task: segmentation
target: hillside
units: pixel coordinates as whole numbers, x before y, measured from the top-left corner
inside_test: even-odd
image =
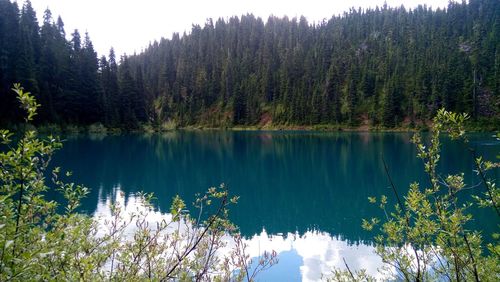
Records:
[[[17,14],[17,5],[7,0],[0,0],[0,52],[2,56],[0,83],[0,123],[16,123],[15,98],[8,92],[13,82],[19,81],[36,96],[41,105],[41,123],[86,124],[100,122],[108,126],[134,128],[143,123],[210,127],[300,125],[385,126],[417,126],[432,117],[439,108],[468,113],[475,119],[497,119],[500,112],[500,2],[493,0],[472,0],[467,3],[452,3],[444,10],[431,10],[424,6],[413,9],[382,7],[371,10],[355,9],[319,23],[308,23],[305,18],[270,17],[265,21],[250,14],[226,19],[208,20],[204,26],[194,25],[189,34],[173,34],[171,38],[152,43],[144,52],[116,59],[113,52],[107,57],[97,58],[88,34],[82,42],[77,31],[72,33],[71,40],[67,41],[62,20],[53,21],[48,10],[41,28],[28,1]]]

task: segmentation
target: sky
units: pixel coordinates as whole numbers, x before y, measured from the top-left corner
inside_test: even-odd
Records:
[[[110,47],[114,47],[116,54],[129,54],[138,53],[152,42],[163,38],[170,38],[173,32],[183,33],[191,30],[192,24],[204,24],[208,18],[215,19],[232,17],[250,13],[260,17],[265,21],[269,15],[295,17],[305,16],[310,23],[321,21],[342,13],[352,7],[360,7],[364,8],[384,5],[384,0],[248,0],[100,0],[31,0],[32,4],[36,11],[40,23],[42,22],[43,12],[48,7],[51,11],[55,21],[60,14],[65,24],[66,33],[70,35],[74,29],[78,29],[82,35],[87,31],[99,56],[108,54]],[[433,8],[446,7],[449,0],[385,0],[390,7],[404,6],[410,8],[423,4]],[[21,5],[24,0],[16,0]]]

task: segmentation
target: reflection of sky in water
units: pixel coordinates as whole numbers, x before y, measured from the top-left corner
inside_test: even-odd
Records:
[[[230,217],[237,224],[256,255],[266,247],[280,252],[280,263],[262,275],[260,281],[293,281],[301,278],[314,280],[329,272],[332,266],[344,268],[343,257],[353,269],[366,268],[374,274],[379,263],[370,244],[375,234],[361,229],[362,218],[381,217],[384,213],[375,205],[369,204],[367,197],[372,196],[389,195],[389,207],[395,202],[382,161],[384,157],[393,181],[401,195],[405,194],[410,183],[417,181],[424,187],[428,185],[428,178],[424,173],[422,160],[416,158],[415,146],[409,141],[412,134],[407,133],[281,132],[177,131],[164,134],[142,135],[129,135],[68,138],[62,150],[56,154],[53,163],[74,172],[72,180],[89,187],[92,192],[82,202],[81,211],[109,216],[106,201],[121,201],[129,209],[140,208],[134,195],[140,191],[154,194],[158,200],[154,203],[157,210],[148,216],[152,222],[166,217],[172,198],[176,195],[181,196],[189,207],[197,193],[202,193],[209,187],[225,184],[231,195],[241,196],[238,204],[231,210]],[[474,173],[473,157],[465,153],[463,144],[442,138],[443,147],[439,169],[440,176],[445,177],[448,173],[464,172],[467,185],[472,186],[479,182]],[[500,144],[489,134],[476,134],[470,136],[473,147],[488,160],[495,160]],[[473,227],[487,234],[495,233],[497,224],[490,224],[494,214],[485,209],[472,210],[475,219]],[[488,176],[500,180],[500,174],[497,169]],[[464,197],[470,197],[466,191]]]
[[[328,275],[334,268],[345,269],[344,258],[352,270],[366,269],[367,273],[381,279],[380,275],[376,270],[382,266],[382,261],[374,252],[374,247],[360,243],[352,244],[332,236],[325,232],[313,231],[308,231],[301,235],[297,233],[277,234],[268,234],[265,229],[261,232],[245,239],[245,243],[248,245],[247,252],[256,264],[256,259],[265,251],[277,251],[279,260],[278,264],[259,274],[257,278],[258,281],[319,281],[323,275]],[[126,198],[119,186],[114,188],[112,195],[104,196],[101,189],[99,193],[99,200],[93,216],[101,222],[111,218],[111,212],[109,206],[112,203],[118,204],[123,208],[125,219],[127,219],[127,214],[134,212],[143,212],[148,211],[147,219],[151,226],[155,226],[158,221],[171,219],[170,214],[152,210],[150,211],[134,196],[130,195]],[[131,223],[125,233],[132,235],[136,225]],[[228,241],[228,247],[233,245]]]
[[[422,161],[416,157],[415,146],[409,142],[411,134],[363,133],[266,132],[177,131],[164,134],[107,136],[99,138],[80,137],[67,139],[62,150],[56,154],[53,164],[74,172],[72,180],[93,190],[82,202],[82,210],[92,213],[97,205],[99,186],[106,195],[113,193],[113,189],[118,183],[126,198],[138,192],[154,193],[158,200],[155,204],[160,211],[168,211],[172,198],[176,195],[181,196],[189,206],[197,193],[201,193],[209,187],[225,184],[231,195],[241,196],[237,206],[231,210],[231,218],[247,237],[261,232],[264,227],[271,234],[297,232],[302,235],[309,230],[319,230],[353,243],[371,241],[374,234],[361,229],[362,218],[383,217],[382,211],[375,205],[369,204],[367,197],[372,196],[388,195],[389,206],[395,203],[381,158],[385,157],[393,182],[403,196],[406,192],[410,183],[417,181],[424,187],[428,185]],[[465,172],[466,185],[474,185],[479,181],[474,178],[472,157],[464,152],[463,144],[444,138],[439,173],[444,178],[448,173]],[[491,134],[471,135],[472,145],[488,159],[494,160],[499,148]],[[484,210],[477,210],[475,216],[477,223],[488,222],[492,215]],[[495,232],[496,225],[485,224],[477,228],[489,233]],[[490,172],[490,177],[500,179],[499,170]]]
[[[264,229],[260,234],[257,234],[247,239],[246,243],[248,244],[250,253],[252,257],[256,257],[264,250],[275,250],[279,255],[279,263],[275,266],[264,273],[259,277],[261,281],[276,281],[277,278],[282,281],[316,281],[321,279],[322,275],[328,275],[334,268],[345,269],[343,258],[346,260],[351,270],[366,269],[368,273],[376,277],[381,278],[377,271],[382,265],[381,259],[373,252],[374,247],[363,244],[353,245],[331,236],[327,232],[309,231],[302,235],[289,233],[285,235],[268,235]],[[287,277],[283,277],[284,273]]]

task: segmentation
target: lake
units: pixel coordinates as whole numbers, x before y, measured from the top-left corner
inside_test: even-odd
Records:
[[[250,247],[250,253],[255,256],[264,251],[274,249],[279,253],[279,263],[259,276],[259,281],[316,281],[336,267],[344,268],[343,257],[353,269],[365,268],[374,275],[382,263],[373,252],[372,241],[374,234],[363,230],[361,226],[361,219],[381,215],[380,209],[367,201],[369,196],[387,195],[394,202],[382,159],[385,158],[391,176],[400,194],[405,194],[411,182],[419,182],[423,187],[429,184],[424,172],[422,160],[416,158],[416,149],[410,141],[412,133],[324,132],[210,131],[175,131],[161,134],[108,136],[102,135],[67,137],[63,149],[56,154],[53,163],[73,172],[73,180],[83,184],[93,190],[83,202],[83,210],[91,214],[105,214],[109,201],[121,201],[128,208],[133,208],[135,195],[140,191],[153,192],[157,198],[156,209],[158,213],[168,212],[173,197],[178,194],[190,204],[196,193],[202,193],[210,187],[224,183],[232,195],[240,195],[239,203],[231,209],[231,218],[240,228]],[[474,166],[472,159],[462,143],[443,138],[443,149],[440,168],[441,175],[463,171],[468,185],[475,185],[478,181],[473,172]],[[500,151],[500,143],[490,134],[472,134],[472,144],[486,159],[494,159]],[[476,227],[491,233],[496,225],[488,210],[476,210]],[[492,177],[499,179],[498,170]]]

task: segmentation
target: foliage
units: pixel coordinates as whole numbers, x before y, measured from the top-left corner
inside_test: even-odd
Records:
[[[479,231],[470,229],[468,224],[473,218],[469,212],[470,206],[490,207],[496,213],[489,224],[498,224],[500,215],[499,210],[500,192],[494,181],[486,177],[486,171],[500,167],[499,163],[490,162],[476,156],[474,149],[469,149],[473,155],[477,173],[481,181],[478,185],[467,187],[464,181],[464,174],[460,173],[441,177],[437,169],[440,158],[440,138],[443,133],[454,139],[459,139],[468,144],[463,125],[469,115],[452,113],[441,108],[434,119],[430,139],[427,143],[418,132],[413,138],[419,156],[424,162],[424,167],[430,181],[425,187],[413,182],[405,198],[400,198],[396,188],[389,177],[397,202],[394,209],[387,209],[387,199],[384,195],[379,199],[370,196],[369,201],[380,206],[387,217],[383,220],[377,219],[363,220],[363,228],[370,231],[381,222],[380,235],[375,236],[376,252],[382,259],[385,265],[382,271],[389,277],[410,281],[498,281],[500,277],[500,247],[498,243],[499,238],[497,234],[483,234]],[[336,270],[333,275],[336,279],[348,281],[365,281],[366,277],[362,274]],[[473,196],[464,202],[464,198],[469,194],[471,189]],[[491,243],[484,243],[483,237],[492,235],[488,239]]]
[[[22,115],[8,93],[12,83],[19,81],[33,92],[41,104],[39,123],[88,125],[99,122],[107,127],[137,130],[140,124],[149,123],[162,130],[166,122],[167,128],[194,126],[217,127],[259,125],[289,126],[302,125],[356,126],[361,124],[373,127],[422,127],[443,107],[458,112],[468,112],[473,119],[473,127],[498,129],[500,81],[500,47],[499,23],[500,5],[498,0],[451,1],[445,9],[432,9],[424,5],[412,9],[384,6],[362,10],[358,8],[311,25],[305,18],[272,17],[262,19],[251,14],[226,19],[208,20],[204,26],[196,25],[186,34],[173,34],[170,38],[151,43],[143,52],[129,56],[117,56],[113,50],[98,60],[89,35],[81,36],[77,30],[72,31],[68,42],[62,19],[54,20],[48,9],[40,28],[30,2],[26,1],[20,11],[15,1],[0,0],[0,124],[19,123]]]
[[[250,258],[244,254],[246,246],[237,229],[228,219],[229,205],[236,203],[237,197],[230,198],[226,187],[211,188],[204,194],[198,197],[195,204],[199,212],[198,218],[190,216],[183,201],[178,197],[174,198],[171,209],[171,218],[164,218],[158,222],[149,220],[148,215],[152,210],[153,196],[144,194],[137,196],[146,208],[127,214],[119,204],[111,204],[111,218],[95,218],[77,212],[81,199],[90,192],[86,187],[65,182],[62,175],[71,176],[67,171],[64,175],[59,167],[51,172],[52,184],[47,181],[49,163],[55,151],[61,147],[61,143],[57,137],[50,136],[40,140],[34,130],[24,131],[18,142],[13,142],[14,134],[7,130],[0,130],[0,139],[5,149],[0,155],[0,281],[45,281],[99,281],[104,280],[127,281],[153,280],[198,281],[204,280],[225,281],[252,281],[257,273],[278,262],[275,252],[263,254],[253,272],[249,273]],[[30,122],[37,113],[38,105],[32,95],[16,84],[14,90],[22,107],[27,113],[25,122]],[[45,194],[52,189],[58,190],[65,200],[61,202],[46,199]],[[223,252],[230,242],[235,246],[227,252]]]
[[[107,132],[106,126],[105,128],[104,125],[100,123],[93,123],[95,124],[91,124],[88,129],[89,133],[95,133],[106,134]]]

